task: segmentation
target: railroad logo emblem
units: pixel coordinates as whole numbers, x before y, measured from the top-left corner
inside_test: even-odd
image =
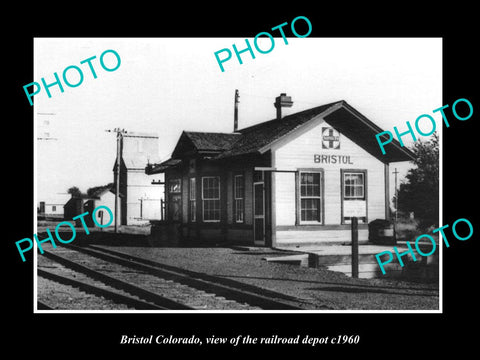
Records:
[[[340,136],[339,132],[330,127],[323,127],[322,130],[322,148],[325,149],[339,149],[340,147]]]

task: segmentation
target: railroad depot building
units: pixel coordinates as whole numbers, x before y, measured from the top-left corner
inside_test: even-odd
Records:
[[[376,219],[389,219],[389,163],[413,160],[413,153],[394,140],[385,147],[386,155],[382,154],[375,137],[382,130],[343,100],[288,115],[284,111],[293,105],[292,98],[282,93],[274,102],[278,115],[273,119],[238,131],[236,117],[233,133],[182,132],[170,159],[161,163],[150,165],[144,170],[150,175],[165,173],[166,220],[173,224],[178,224],[182,238],[200,242],[212,241],[267,246],[284,246],[314,244],[318,245],[350,240],[351,217],[356,216],[359,220],[359,240],[368,240],[368,223]]]

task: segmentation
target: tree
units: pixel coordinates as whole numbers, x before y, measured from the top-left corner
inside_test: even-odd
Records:
[[[93,196],[99,191],[105,190],[106,189],[110,189],[113,187],[114,183],[113,184],[112,182],[105,185],[93,187],[87,189],[87,194],[89,197]]]
[[[417,140],[414,144],[412,150],[415,155],[414,163],[417,168],[410,169],[406,176],[406,180],[400,184],[398,195],[398,210],[408,212],[414,212],[415,216],[419,222],[420,228],[425,229],[431,226],[438,227],[439,209],[439,141],[437,132],[427,141]]]
[[[67,191],[67,193],[72,195],[72,197],[80,197],[82,194],[78,187],[74,186],[72,187],[70,187]]]

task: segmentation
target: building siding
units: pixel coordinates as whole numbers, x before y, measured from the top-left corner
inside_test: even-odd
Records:
[[[114,216],[115,212],[115,194],[109,191],[104,192],[106,193],[101,194],[99,199],[94,199],[94,208],[101,206],[107,206],[111,211]],[[109,214],[106,210],[102,209],[96,213],[97,219],[96,219],[98,223],[106,224],[111,221],[109,227],[114,227],[115,223],[114,219],[111,219]],[[100,211],[104,212],[103,213],[103,220],[100,216]],[[119,200],[121,206],[121,197]]]
[[[322,149],[322,130],[329,125],[322,121],[316,126],[274,150],[274,167],[278,170],[303,170],[308,171],[323,170],[323,193],[324,225],[342,225],[341,169],[366,171],[367,207],[367,221],[369,222],[375,219],[385,219],[385,197],[384,164],[371,155],[345,136],[340,133],[340,149]],[[280,172],[275,175],[275,184],[274,189],[276,226],[281,228],[276,232],[276,243],[300,241],[304,242],[349,240],[349,232],[345,230],[304,231],[301,225],[285,231],[285,226],[295,226],[297,221],[296,217],[297,197],[296,193],[298,191],[294,173],[284,173]],[[313,160],[315,155],[328,155],[345,156],[346,164],[332,163],[317,163]],[[359,232],[359,240],[368,239],[368,231],[364,230]],[[318,230],[322,230],[322,225],[318,225]]]
[[[257,245],[274,246],[279,244],[330,241],[345,242],[350,240],[350,216],[359,216],[359,240],[366,240],[368,236],[368,223],[376,219],[385,219],[388,215],[388,169],[388,162],[413,160],[413,155],[393,141],[390,156],[382,157],[373,135],[382,130],[342,100],[296,113],[281,119],[275,119],[240,130],[234,134],[194,132],[183,132],[170,159],[159,164],[147,167],[147,173],[155,174],[165,171],[166,195],[166,221],[173,222],[186,240],[248,241]],[[220,215],[203,220],[202,181],[204,176],[215,176],[220,178]],[[311,191],[310,201],[302,202],[299,183],[302,171],[321,173],[321,201],[319,209]],[[235,223],[234,178],[235,174],[244,174],[244,223]],[[196,223],[190,223],[189,206],[189,180],[193,175],[196,180]],[[168,181],[174,178],[181,178],[181,193],[168,194]],[[265,208],[257,207],[258,216],[254,216],[254,188],[258,191],[257,200],[263,196]],[[344,189],[342,184],[348,171],[363,174],[349,177],[350,183]],[[259,175],[263,176],[263,186],[254,186],[253,179],[261,179]],[[313,176],[309,181],[313,184],[319,179]],[[344,199],[344,190],[349,194],[350,199]],[[333,129],[322,117],[326,118],[337,130]],[[299,209],[301,203],[304,207],[303,212]],[[317,187],[307,186],[310,190]]]
[[[163,188],[157,185],[151,184],[152,178],[145,174],[144,170],[127,170],[128,181],[126,187],[127,200],[126,207],[126,225],[143,224],[148,223],[149,218],[150,219],[160,220],[160,208],[161,198],[163,198]],[[143,205],[143,201],[148,199],[148,207]]]

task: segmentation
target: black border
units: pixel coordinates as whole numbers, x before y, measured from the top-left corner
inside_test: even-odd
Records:
[[[466,352],[475,345],[475,322],[469,327],[477,305],[475,267],[478,250],[478,216],[473,207],[477,201],[473,184],[478,166],[476,162],[476,127],[479,110],[478,89],[474,90],[478,69],[474,8],[457,2],[446,9],[444,5],[422,9],[402,3],[352,6],[345,4],[327,5],[315,2],[310,8],[293,9],[293,4],[275,3],[262,9],[242,3],[225,3],[215,6],[182,4],[181,10],[160,3],[108,4],[104,10],[97,3],[59,7],[43,4],[26,5],[20,10],[14,5],[9,9],[12,19],[2,25],[6,38],[3,70],[8,82],[4,91],[5,129],[3,134],[5,211],[3,216],[6,235],[2,243],[5,262],[4,315],[7,319],[3,340],[11,354],[30,353],[37,357],[42,351],[54,358],[75,355],[98,356],[120,350],[123,356],[140,355],[145,351],[152,350],[160,357],[167,356],[164,348],[156,346],[119,346],[121,334],[149,335],[154,334],[235,336],[239,334],[292,336],[299,335],[322,336],[344,334],[361,336],[360,344],[353,346],[296,347],[276,346],[245,346],[234,350],[238,353],[279,350],[285,355],[306,352],[323,356],[327,351],[338,355],[347,350],[379,357],[401,352],[406,357],[424,352],[431,355],[445,349]],[[443,37],[444,91],[444,104],[451,104],[458,98],[468,98],[474,106],[474,117],[464,122],[453,120],[443,134],[443,223],[452,224],[457,218],[467,218],[474,224],[475,235],[467,241],[452,240],[448,249],[444,248],[444,314],[251,314],[181,314],[57,314],[53,315],[33,314],[33,274],[32,255],[22,264],[14,244],[16,240],[33,235],[33,110],[25,99],[22,86],[33,81],[33,37],[118,37],[235,36],[247,38],[301,15],[308,17],[313,25],[312,37]],[[215,351],[232,352],[230,346],[202,347],[198,348],[173,346],[168,349],[178,353],[191,350],[198,354]],[[446,115],[453,119],[452,111],[447,108]]]

